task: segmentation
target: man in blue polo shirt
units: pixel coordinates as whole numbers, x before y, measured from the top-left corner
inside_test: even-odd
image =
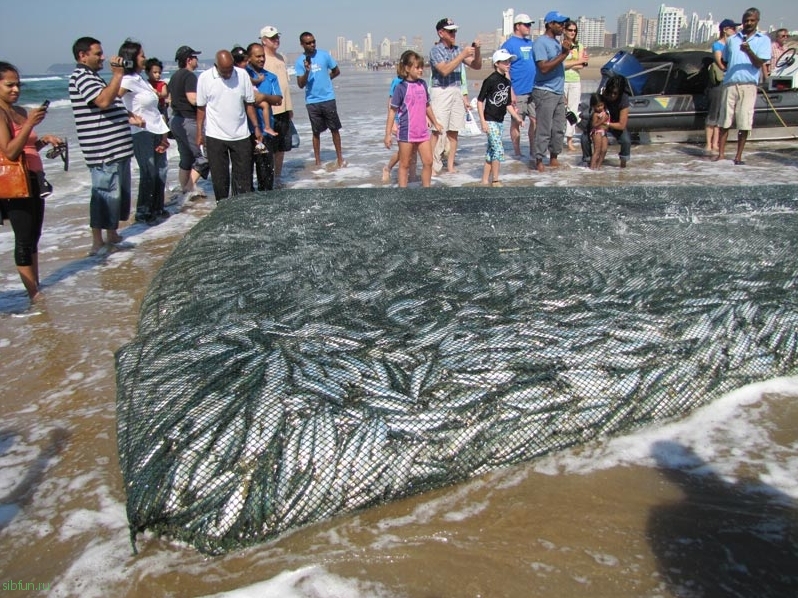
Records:
[[[719,144],[719,153],[712,161],[717,161],[725,158],[725,148],[730,127],[734,121],[738,130],[737,149],[734,164],[739,165],[744,164],[742,157],[743,150],[752,126],[758,85],[762,67],[771,59],[771,42],[770,37],[756,30],[761,16],[757,8],[749,8],[744,14],[742,20],[742,29],[728,39],[722,58],[726,66],[726,71],[722,83],[723,89],[721,101]]]
[[[537,124],[534,140],[535,160],[535,167],[538,172],[544,172],[543,159],[548,151],[550,157],[549,166],[554,169],[559,166],[558,157],[563,148],[564,134],[566,128],[564,87],[565,83],[564,68],[563,64],[572,48],[572,41],[566,38],[560,43],[557,38],[562,36],[565,22],[570,19],[557,11],[551,11],[545,15],[545,33],[536,39],[533,45],[533,54],[537,69],[532,98],[535,105]]]
[[[521,118],[529,117],[528,135],[530,151],[530,159],[534,156],[535,110],[531,97],[535,81],[536,69],[530,37],[531,24],[534,23],[527,14],[521,13],[514,17],[513,34],[501,47],[518,58],[510,65],[510,72],[512,99],[516,109]],[[520,137],[521,123],[511,118],[510,131],[510,136],[516,158],[521,158]]]

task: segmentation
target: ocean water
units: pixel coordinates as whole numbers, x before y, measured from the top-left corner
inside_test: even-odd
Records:
[[[598,441],[445,488],[299,529],[268,544],[210,559],[190,547],[148,534],[138,537],[138,556],[131,549],[116,447],[114,352],[134,337],[140,302],[152,277],[180,238],[215,207],[212,199],[174,200],[171,219],[158,226],[128,225],[121,231],[130,248],[89,259],[88,200],[89,177],[77,145],[63,77],[25,77],[22,104],[34,106],[49,98],[52,106],[37,131],[70,138],[70,169],[64,173],[60,160],[44,162],[55,191],[48,201],[39,259],[46,302],[30,308],[13,265],[13,237],[8,224],[0,229],[0,415],[0,585],[6,590],[46,588],[54,596],[234,596],[439,598],[510,596],[796,596],[798,551],[798,378],[780,378],[740,388],[681,420]],[[798,182],[798,150],[795,141],[749,143],[744,166],[709,162],[697,145],[633,146],[631,166],[621,171],[612,147],[604,169],[595,173],[578,166],[578,155],[562,154],[563,168],[531,175],[525,160],[508,159],[501,169],[505,184],[527,187],[583,187],[586,195],[603,186],[655,186],[666,196],[672,186],[749,186]],[[381,168],[391,153],[382,146],[390,72],[345,71],[335,80],[347,168],[338,170],[329,135],[322,135],[323,168],[314,167],[307,119],[298,89],[292,89],[302,145],[286,156],[285,187],[312,194],[317,187],[381,187]],[[461,138],[456,174],[435,177],[433,186],[478,185],[485,145],[481,138]],[[170,150],[170,188],[176,179],[176,151]]]

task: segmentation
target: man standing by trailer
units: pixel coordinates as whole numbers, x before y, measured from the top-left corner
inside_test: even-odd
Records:
[[[545,17],[545,33],[536,39],[533,45],[533,53],[537,71],[532,97],[535,107],[537,122],[534,140],[535,160],[535,169],[542,173],[545,169],[543,161],[547,151],[550,157],[549,166],[553,168],[559,167],[558,156],[562,151],[566,125],[564,88],[565,84],[564,64],[572,48],[572,41],[564,37],[561,42],[557,39],[563,35],[564,24],[570,19],[557,11],[550,11]]]
[[[722,82],[723,89],[721,102],[720,129],[718,142],[719,152],[713,161],[725,159],[725,151],[729,130],[734,122],[738,130],[736,155],[734,159],[734,165],[743,165],[742,155],[749,133],[752,128],[757,91],[762,68],[771,58],[771,39],[757,30],[761,12],[755,8],[750,8],[743,14],[741,30],[727,40],[722,59],[727,69]]]

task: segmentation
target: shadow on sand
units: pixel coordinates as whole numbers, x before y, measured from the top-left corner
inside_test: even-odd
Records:
[[[757,597],[775,597],[798,596],[798,510],[794,500],[773,488],[754,480],[741,480],[735,483],[729,483],[720,478],[711,467],[688,448],[672,442],[659,442],[654,445],[652,453],[665,477],[682,490],[684,496],[681,501],[656,507],[649,513],[648,536],[658,562],[660,574],[674,596],[682,598]]]

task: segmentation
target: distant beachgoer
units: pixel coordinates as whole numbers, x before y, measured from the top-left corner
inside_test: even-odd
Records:
[[[156,91],[159,100],[158,105],[158,109],[168,125],[168,100],[169,94],[167,82],[161,80],[163,69],[163,63],[157,58],[152,57],[146,60],[145,69],[149,83]]]
[[[432,123],[436,130],[442,130],[441,124],[437,120],[430,104],[430,95],[426,83],[423,79],[423,56],[411,50],[403,52],[399,62],[398,72],[402,80],[396,87],[393,93],[388,112],[384,141],[386,148],[391,149],[393,128],[398,114],[398,129],[396,135],[399,148],[399,165],[398,184],[400,188],[407,187],[410,169],[413,158],[413,154],[417,152],[422,162],[422,172],[421,179],[422,187],[429,187],[431,183],[433,158],[428,121]]]
[[[534,105],[531,100],[531,96],[535,81],[536,69],[534,57],[532,53],[532,43],[530,39],[531,25],[535,22],[526,14],[522,13],[514,16],[513,35],[508,38],[501,47],[513,55],[517,56],[517,60],[511,63],[510,70],[510,77],[512,84],[513,103],[520,117],[529,117],[528,134],[530,157],[534,156],[534,140],[536,119]],[[521,158],[520,135],[520,124],[513,119],[510,126],[510,136],[516,158]]]
[[[718,146],[718,154],[712,161],[724,160],[729,129],[735,123],[738,131],[737,142],[737,150],[734,160],[735,165],[743,165],[742,155],[750,130],[752,129],[757,90],[762,68],[771,58],[771,42],[767,35],[757,30],[761,12],[755,8],[749,8],[742,16],[742,29],[728,39],[722,60],[726,66],[726,73],[723,80],[723,93]]]
[[[117,244],[123,240],[117,231],[120,222],[129,219],[131,204],[131,176],[130,159],[133,154],[133,148],[130,125],[140,124],[140,119],[130,118],[118,94],[124,74],[124,69],[119,56],[111,56],[110,63],[112,78],[108,84],[98,75],[104,64],[104,55],[101,42],[91,37],[81,37],[73,45],[73,55],[78,64],[69,78],[69,94],[79,142],[87,166],[91,173],[90,227],[92,234],[92,244],[89,254],[95,255],[102,250],[106,241],[110,244]],[[107,232],[103,241],[103,230]]]
[[[235,66],[233,57],[229,51],[221,50],[216,53],[214,68],[205,71],[199,76],[197,84],[197,131],[196,142],[198,146],[205,146],[210,167],[214,192],[217,202],[228,197],[251,192],[253,188],[252,181],[252,148],[249,125],[253,129],[256,142],[262,142],[262,134],[254,106],[255,94],[247,71]],[[232,192],[231,187],[231,166],[232,170]]]
[[[246,68],[256,92],[256,113],[263,136],[262,144],[257,144],[254,135],[254,131],[250,130],[253,147],[253,158],[259,191],[274,189],[274,154],[277,148],[277,139],[278,133],[273,129],[274,119],[271,110],[271,105],[279,106],[282,102],[282,93],[277,76],[263,68],[265,63],[265,52],[263,46],[260,42],[254,42],[247,47],[248,61]]]
[[[562,152],[566,122],[564,87],[565,79],[564,62],[568,57],[572,48],[572,41],[566,37],[559,41],[557,37],[562,36],[565,24],[570,19],[556,11],[550,11],[545,17],[545,33],[537,38],[533,44],[533,53],[537,69],[534,88],[532,94],[537,120],[534,142],[535,158],[535,168],[539,173],[545,170],[543,162],[545,155],[549,153],[549,167],[554,168],[559,167],[558,155]]]
[[[305,90],[305,101],[312,130],[314,158],[316,166],[321,166],[320,145],[320,134],[326,130],[330,130],[339,168],[346,166],[342,151],[340,131],[342,127],[337,108],[332,80],[341,74],[337,63],[328,52],[317,48],[315,37],[312,33],[304,32],[299,37],[304,52],[296,61],[295,65],[298,87]]]
[[[708,111],[705,123],[706,141],[705,152],[714,152],[718,150],[718,145],[720,114],[722,98],[722,89],[721,84],[726,70],[722,57],[728,37],[736,33],[736,29],[740,24],[730,19],[724,19],[719,25],[719,37],[712,45],[713,62],[709,68],[708,86],[706,91],[708,102]]]
[[[127,111],[142,120],[142,126],[131,125],[134,155],[139,168],[139,180],[135,220],[150,225],[158,224],[170,215],[164,208],[165,190],[168,165],[166,152],[169,145],[167,136],[169,129],[158,109],[158,96],[156,91],[142,75],[146,66],[146,56],[140,43],[127,39],[119,49],[119,55],[123,62],[129,62],[132,66],[124,68],[124,75],[117,95],[121,97]]]
[[[23,155],[29,174],[31,197],[14,199],[0,199],[0,224],[7,219],[11,222],[15,240],[14,257],[17,271],[32,303],[42,298],[39,276],[38,244],[42,231],[45,207],[41,186],[44,176],[43,164],[38,152],[47,145],[59,146],[64,140],[52,135],[37,136],[33,129],[44,120],[47,110],[46,106],[39,106],[28,111],[15,105],[19,99],[21,90],[19,70],[8,62],[0,62],[0,109],[3,113],[0,123],[0,150],[8,160],[16,160]]]
[[[195,73],[198,63],[198,56],[201,52],[184,45],[177,49],[175,56],[179,69],[170,79],[168,86],[171,100],[172,116],[169,124],[178,148],[179,158],[179,182],[186,199],[190,199],[197,196],[204,197],[206,193],[196,184],[200,177],[207,178],[209,171],[208,161],[196,143],[197,131],[197,110],[196,106],[197,84],[197,77]]]
[[[290,84],[285,59],[278,51],[280,44],[280,32],[276,27],[269,25],[262,28],[260,32],[260,37],[265,53],[265,59],[264,68],[277,76],[283,97],[281,104],[272,106],[273,127],[277,134],[274,153],[274,164],[275,186],[280,187],[285,152],[291,151],[292,145],[291,122],[293,118],[293,107],[290,90]]]
[[[430,53],[430,64],[432,73],[431,98],[431,105],[438,121],[443,124],[448,142],[447,171],[451,173],[456,172],[454,164],[459,132],[465,125],[465,109],[461,90],[462,79],[461,70],[463,64],[476,70],[481,69],[480,41],[476,40],[464,49],[454,44],[458,27],[450,18],[443,18],[436,23],[436,30],[441,42],[434,45]],[[441,132],[432,131],[433,157],[433,171],[437,173],[443,168],[441,157],[445,146],[440,139]]]
[[[774,38],[771,45],[771,59],[768,65],[768,75],[771,75],[776,68],[776,66],[783,53],[788,49],[785,44],[790,35],[786,28],[781,28],[774,32]]]
[[[606,109],[603,98],[597,93],[593,93],[590,98],[591,117],[590,130],[591,141],[593,146],[590,167],[593,171],[599,169],[602,165],[607,152],[608,142],[607,133],[609,129],[610,117],[609,113]]]
[[[482,129],[487,136],[487,146],[481,184],[496,187],[502,186],[499,178],[500,165],[505,159],[503,144],[503,121],[508,111],[513,119],[520,124],[524,121],[512,104],[511,82],[508,76],[511,63],[518,58],[504,49],[498,49],[492,56],[494,72],[484,80],[477,98],[478,113]]]
[[[572,47],[563,65],[565,69],[565,76],[564,93],[567,107],[574,115],[578,115],[581,96],[581,77],[579,71],[585,67],[589,57],[582,44],[577,41],[578,27],[576,21],[568,20],[565,24],[563,37],[572,41]],[[575,151],[574,141],[576,125],[566,120],[565,140],[568,151]]]

